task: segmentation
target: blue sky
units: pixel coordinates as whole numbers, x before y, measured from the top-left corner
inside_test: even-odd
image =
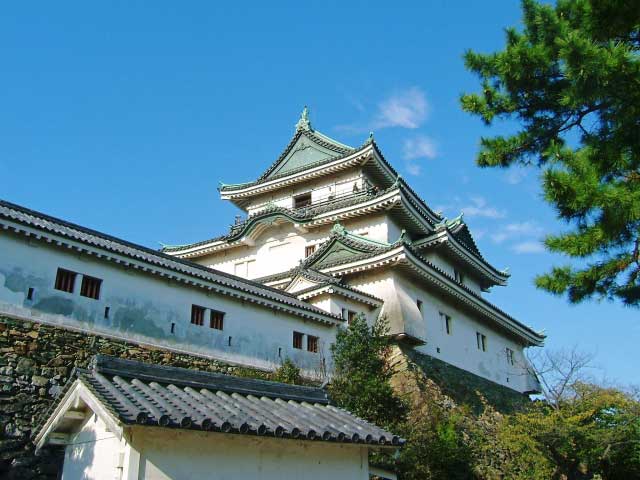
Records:
[[[430,205],[452,217],[463,211],[483,253],[496,267],[509,267],[512,273],[510,287],[494,289],[488,298],[526,323],[547,331],[549,348],[574,347],[596,354],[594,376],[613,382],[640,384],[640,312],[605,302],[572,306],[533,287],[533,276],[566,259],[543,252],[538,239],[563,228],[540,196],[537,171],[515,169],[507,171],[479,169],[473,164],[480,136],[494,133],[459,108],[459,94],[479,88],[477,80],[463,68],[462,53],[468,48],[486,52],[500,49],[504,43],[503,29],[520,21],[518,2],[399,2],[392,9],[389,2],[154,2],[13,2],[4,6],[0,21],[0,197],[155,248],[160,244],[196,241],[225,232],[237,211],[217,198],[216,183],[249,181],[261,173],[288,143],[303,104],[309,104],[313,126],[345,143],[360,145],[372,128],[384,154]]]

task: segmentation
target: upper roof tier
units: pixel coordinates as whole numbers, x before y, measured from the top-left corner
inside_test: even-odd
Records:
[[[387,188],[396,181],[398,174],[384,158],[371,134],[364,144],[356,148],[341,143],[313,129],[308,118],[308,111],[306,106],[296,126],[296,130],[291,140],[277,159],[257,180],[233,185],[220,182],[219,189],[222,199],[230,200],[242,209],[251,203],[251,198],[286,187],[313,179],[328,176],[358,166],[362,167],[375,184],[382,188]]]

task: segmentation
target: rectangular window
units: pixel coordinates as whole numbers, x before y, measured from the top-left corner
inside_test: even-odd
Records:
[[[316,249],[316,247],[315,245],[305,246],[305,258],[308,257],[314,253]]]
[[[319,352],[318,351],[318,337],[309,335],[307,337],[307,351],[315,353]]]
[[[77,273],[60,268],[58,268],[55,283],[55,289],[69,293],[73,293],[74,289],[75,281]]]
[[[293,207],[295,208],[299,208],[311,205],[312,201],[311,192],[308,192],[303,194],[297,195],[293,197]]]
[[[204,324],[205,308],[197,305],[192,305],[191,320],[191,324],[193,324],[199,326],[203,326]]]
[[[94,299],[99,299],[100,291],[102,280],[97,278],[91,277],[83,274],[81,285],[80,295],[86,297]]]
[[[224,317],[225,313],[220,311],[214,310],[210,310],[210,328],[219,330],[223,330],[224,324]]]
[[[357,315],[357,312],[349,310],[348,313],[348,324],[351,324],[355,319]]]
[[[341,316],[343,320],[347,320],[348,316],[347,310],[346,308],[342,308],[341,311]]]
[[[298,349],[302,349],[303,339],[303,334],[299,332],[294,331],[293,334],[293,348]]]
[[[479,332],[476,333],[477,341],[477,346],[478,350],[480,350],[484,352],[486,352],[487,344],[486,336],[484,335]]]
[[[451,335],[452,333],[452,320],[450,316],[441,312],[440,311],[440,316],[442,319],[444,329],[447,335]]]
[[[509,364],[513,366],[514,364],[514,351],[511,349],[507,347],[506,349],[506,353],[507,361]]]
[[[458,270],[459,269],[454,269],[454,277],[456,281],[460,283],[464,283],[464,277],[463,273]]]

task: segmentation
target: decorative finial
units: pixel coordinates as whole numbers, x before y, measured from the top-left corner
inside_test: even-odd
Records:
[[[309,111],[307,106],[305,105],[300,117],[300,118],[296,125],[296,131],[305,130],[311,130],[311,124],[309,118]]]
[[[374,142],[374,132],[370,130],[368,139],[365,141],[365,145],[366,145],[370,144]]]
[[[341,235],[345,235],[346,233],[346,229],[338,222],[336,222],[333,227],[331,231],[336,234]]]

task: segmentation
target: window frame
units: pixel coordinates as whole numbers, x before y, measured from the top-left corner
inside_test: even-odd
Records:
[[[477,346],[478,350],[485,352],[487,351],[487,339],[486,335],[485,335],[480,332],[476,332],[476,336]]]
[[[207,308],[196,304],[192,304],[191,315],[191,324],[198,326],[204,326],[204,319],[206,312]]]
[[[78,273],[74,271],[58,267],[54,284],[54,289],[68,293],[74,294],[75,289],[75,285],[77,282]],[[64,275],[67,281],[63,281],[62,275]]]
[[[101,289],[102,284],[103,280],[99,278],[83,274],[82,276],[79,295],[88,298],[98,300],[100,299]]]
[[[316,245],[308,245],[306,246],[305,247],[305,258],[307,258],[314,254],[316,250]]]
[[[222,331],[224,330],[224,324],[225,312],[219,310],[213,309],[209,309],[209,325],[210,329]]]
[[[312,205],[312,192],[308,190],[308,192],[297,194],[292,197],[293,203],[293,209],[302,208]],[[301,204],[298,204],[299,201],[305,202]]]
[[[311,335],[307,335],[307,351],[313,353],[318,353],[319,349],[319,337],[317,336]]]
[[[292,344],[293,348],[295,349],[302,350],[303,348],[304,336],[303,332],[293,331]]]

